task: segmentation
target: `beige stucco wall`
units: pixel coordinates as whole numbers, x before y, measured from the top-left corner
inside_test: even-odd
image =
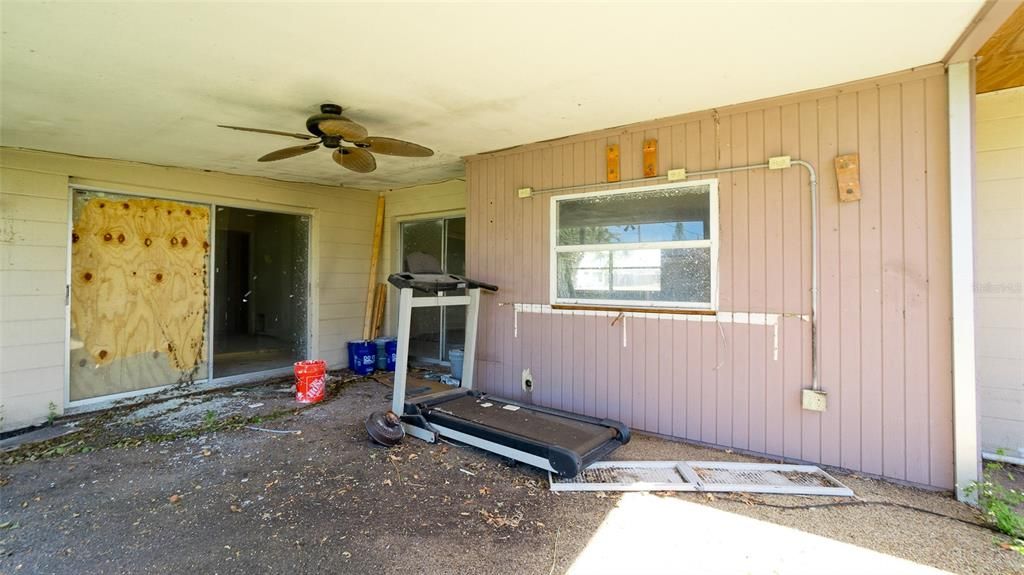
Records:
[[[981,95],[977,99],[977,189],[976,292],[977,366],[982,447],[985,452],[1006,449],[1009,455],[1024,457],[1024,86]]]
[[[385,215],[380,262],[378,270],[378,281],[386,282],[389,274],[400,271],[401,263],[399,258],[400,238],[400,226],[401,222],[464,214],[466,205],[466,185],[464,180],[449,180],[442,182],[392,190],[385,192]],[[382,329],[384,334],[393,335],[395,331],[397,291],[389,289],[388,295],[387,314]]]
[[[79,185],[124,193],[266,210],[295,211],[312,215],[311,243],[310,348],[334,367],[346,366],[345,341],[356,338],[361,332],[377,192],[325,186],[282,182],[266,179],[39,152],[0,148],[0,416],[0,430],[9,430],[45,420],[52,404],[59,414],[65,406],[65,371],[66,305],[69,185]]]

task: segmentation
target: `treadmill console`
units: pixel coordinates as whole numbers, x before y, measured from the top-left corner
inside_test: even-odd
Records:
[[[404,272],[389,275],[388,282],[398,288],[411,288],[431,293],[438,293],[463,289],[481,288],[491,291],[497,291],[498,287],[452,274],[432,273],[420,273]]]

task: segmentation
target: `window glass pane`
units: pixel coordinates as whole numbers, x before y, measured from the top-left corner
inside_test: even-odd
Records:
[[[444,268],[445,272],[458,275],[465,275],[465,254],[466,242],[465,217],[459,217],[457,218],[450,218],[445,220],[445,264]]]
[[[597,244],[610,244],[710,239],[710,186],[703,185],[581,198],[558,201],[558,244],[563,246]]]
[[[652,292],[661,291],[661,270],[658,268],[629,268],[625,269],[615,269],[612,273],[612,289],[618,291],[639,291]]]
[[[565,300],[611,300],[649,302],[711,303],[711,267],[710,248],[682,248],[676,249],[628,250],[613,250],[598,252],[557,252],[557,298]],[[585,260],[595,258],[589,254],[606,254],[608,265],[604,267],[589,267],[582,265]]]
[[[606,268],[609,264],[610,251],[595,251],[591,252],[585,252],[581,253],[580,267],[587,268]]]
[[[617,268],[630,267],[660,267],[662,250],[658,249],[646,249],[642,250],[619,250],[612,252],[614,259],[614,266]]]

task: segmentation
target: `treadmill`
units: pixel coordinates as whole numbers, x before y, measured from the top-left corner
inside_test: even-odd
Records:
[[[630,440],[629,429],[621,423],[528,404],[482,393],[473,389],[477,327],[481,289],[496,292],[498,287],[456,275],[440,273],[435,261],[421,259],[419,273],[412,272],[392,274],[388,281],[400,290],[398,328],[398,342],[392,404],[392,412],[400,415],[401,424],[407,434],[429,442],[436,442],[440,436],[492,452],[567,477],[573,477],[592,463],[599,460]],[[463,375],[460,387],[420,396],[407,403],[406,398],[410,325],[413,308],[445,306],[467,305]],[[428,292],[429,296],[413,297],[414,290]],[[445,293],[464,289],[467,295],[449,295]],[[414,258],[425,254],[411,254],[408,263],[413,268]],[[430,271],[423,273],[424,264]]]

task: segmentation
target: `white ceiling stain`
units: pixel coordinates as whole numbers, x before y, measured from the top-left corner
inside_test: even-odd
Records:
[[[0,8],[0,141],[1,145],[379,190],[447,179],[463,174],[460,156],[598,129],[836,84],[939,61],[974,15],[983,1],[842,3],[815,2],[543,4],[239,3],[1,3]],[[395,158],[379,155],[377,172],[357,175],[334,164],[327,149],[270,164],[255,159],[272,150],[301,143],[293,138],[221,130],[220,124],[304,132],[304,120],[325,102],[337,103],[374,135],[404,138],[436,150],[431,158]]]

